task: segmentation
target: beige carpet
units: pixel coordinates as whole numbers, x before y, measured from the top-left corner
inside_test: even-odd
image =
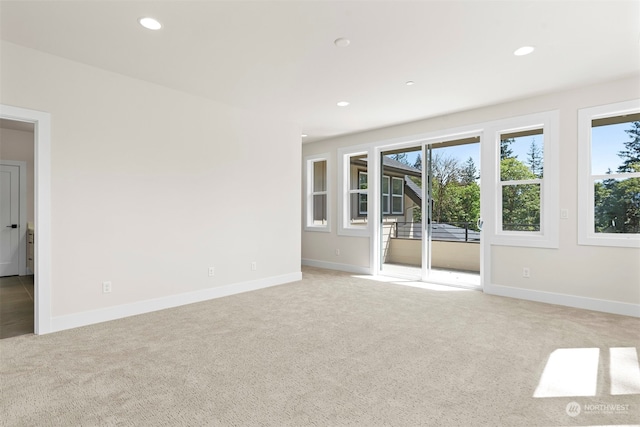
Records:
[[[405,426],[424,425],[497,426],[634,424],[640,421],[640,394],[611,396],[607,354],[610,347],[640,347],[639,319],[484,295],[476,291],[438,291],[378,282],[342,273],[306,268],[301,282],[43,336],[28,335],[0,340],[2,385],[0,424],[9,426],[176,425],[295,426],[384,425]],[[600,348],[596,396],[532,398],[550,353],[558,348]],[[574,400],[583,410],[575,417],[567,415],[566,406]]]

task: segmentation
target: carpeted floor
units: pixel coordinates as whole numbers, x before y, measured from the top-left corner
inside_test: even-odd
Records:
[[[338,272],[306,268],[300,282],[43,336],[28,335],[0,340],[2,387],[0,424],[11,426],[141,425],[308,426],[448,425],[471,426],[591,425],[634,424],[640,421],[640,394],[611,395],[607,353],[611,347],[640,347],[640,319],[484,295],[480,292],[442,288],[426,289],[373,281]],[[550,354],[564,348],[596,348],[600,350],[596,396],[533,398]],[[569,415],[566,407],[575,401],[582,410]]]

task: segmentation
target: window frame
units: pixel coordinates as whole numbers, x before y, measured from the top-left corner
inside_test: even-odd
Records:
[[[371,167],[371,149],[367,146],[358,146],[354,147],[338,148],[337,153],[338,157],[339,181],[339,190],[340,194],[337,199],[339,224],[336,234],[344,236],[365,237],[370,236],[371,230],[371,215],[367,213],[367,221],[365,225],[355,225],[351,224],[351,198],[353,194],[367,194],[368,212],[371,212],[372,203],[371,199],[368,195],[375,183],[368,182],[368,189],[351,189],[352,179],[358,179],[358,173],[352,178],[351,169],[351,158],[356,157],[365,156],[367,160],[366,173],[369,174]],[[358,202],[358,211],[360,203]]]
[[[499,154],[498,163],[498,174],[499,186],[497,198],[499,204],[497,213],[498,215],[498,221],[496,225],[496,230],[502,234],[529,236],[530,235],[544,235],[543,225],[544,226],[542,217],[544,201],[544,176],[541,178],[535,178],[515,180],[502,180],[501,159]],[[504,209],[503,200],[504,188],[508,186],[517,186],[520,185],[538,185],[540,194],[539,198],[540,206],[540,231],[504,230],[504,222],[503,213]],[[499,139],[500,144],[504,135],[512,133],[540,130],[543,137],[543,169],[546,160],[544,155],[546,143],[545,142],[545,132],[543,127],[528,126],[515,129],[510,129],[500,132]]]
[[[381,191],[382,197],[381,195],[382,215],[391,215],[391,177],[387,175],[383,175],[381,185]],[[385,179],[387,183],[387,192],[385,193],[384,191]],[[385,197],[387,197],[386,202],[386,207],[385,204]]]
[[[305,211],[304,230],[316,232],[331,232],[331,166],[328,153],[322,153],[305,157],[305,176],[306,180],[305,193]],[[313,223],[314,205],[314,195],[326,195],[326,223],[318,225]],[[314,164],[322,161],[326,162],[326,168],[325,191],[314,191],[315,173]]]
[[[358,192],[358,203],[357,201],[358,209],[358,217],[363,217],[363,218],[368,216],[368,193]],[[358,190],[365,190],[360,188],[361,182],[361,177],[362,175],[366,177],[367,185],[368,190],[368,172],[359,169],[357,170],[358,182]],[[362,206],[363,201],[362,196],[367,196],[365,203],[366,209],[363,211]]]
[[[383,174],[381,182],[381,198],[380,200],[383,216],[391,216],[404,215],[404,179],[397,177]],[[393,189],[393,182],[396,180],[401,181],[400,194],[394,194]],[[400,204],[401,208],[398,212],[393,210],[393,202],[394,198],[400,198]],[[384,192],[385,182],[387,183],[387,192]],[[385,201],[385,196],[386,198],[386,204]]]
[[[578,245],[640,248],[640,234],[636,233],[631,234],[615,233],[595,233],[595,226],[594,183],[599,180],[608,179],[640,178],[640,172],[624,173],[613,173],[609,175],[595,175],[591,173],[592,159],[592,121],[598,119],[622,116],[630,114],[640,113],[640,99],[616,103],[580,109],[578,111]]]
[[[404,179],[397,177],[391,177],[391,185],[389,189],[391,197],[390,202],[390,207],[391,215],[404,215]],[[393,181],[400,181],[400,194],[395,194],[393,188]],[[398,211],[393,210],[393,205],[394,207],[393,200],[395,198],[400,198],[400,210]]]
[[[481,164],[492,164],[491,171],[485,170],[482,176],[493,181],[493,189],[492,194],[487,194],[487,199],[494,198],[490,202],[493,211],[491,227],[485,227],[487,231],[491,229],[489,242],[494,245],[527,247],[558,248],[559,243],[559,112],[556,110],[516,117],[487,124],[483,138],[494,143],[486,145],[483,151]],[[540,183],[540,231],[523,231],[503,230],[502,226],[503,202],[502,197],[503,181],[501,181],[500,158],[500,143],[502,135],[533,130],[541,129],[543,134],[543,161],[544,173],[543,177],[529,180],[507,181],[503,182],[517,184]]]

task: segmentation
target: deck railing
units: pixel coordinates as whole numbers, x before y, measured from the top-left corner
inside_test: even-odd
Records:
[[[451,241],[475,243],[480,242],[480,232],[477,228],[476,223],[466,222],[457,222],[439,223],[433,222],[431,225],[431,232],[432,240],[441,241]],[[424,231],[422,222],[396,222],[391,224],[390,237],[402,239],[422,239]],[[539,231],[540,227],[536,224],[504,224],[502,229],[510,231]]]
[[[431,234],[432,240],[443,241],[452,241],[472,243],[480,243],[480,233],[475,227],[476,223],[464,222],[436,223],[431,223]],[[395,222],[392,227],[390,237],[402,239],[422,239],[423,235],[423,224],[418,222]]]

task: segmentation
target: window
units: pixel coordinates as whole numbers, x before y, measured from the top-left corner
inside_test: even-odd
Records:
[[[340,222],[338,230],[338,234],[342,235],[361,236],[369,236],[368,220],[369,210],[369,188],[372,183],[369,180],[369,176],[368,149],[346,148],[344,149],[338,149],[338,159],[340,171],[339,175],[341,195],[338,199],[338,207]]]
[[[390,177],[386,176],[383,176],[382,183],[382,204],[383,214],[390,214]]]
[[[305,229],[309,231],[330,231],[329,222],[329,195],[328,191],[329,185],[329,180],[328,155],[325,154],[321,155],[307,157],[306,162],[307,192]]]
[[[640,247],[640,102],[636,101],[614,104],[580,110],[579,115],[579,243],[592,245]]]
[[[402,215],[403,213],[404,179],[395,177],[392,178],[388,176],[384,175],[382,179],[382,209],[384,215],[394,214],[394,215],[398,214]]]
[[[393,177],[392,180],[392,202],[391,200],[393,214],[404,214],[403,208],[404,188],[404,180],[401,178]]]
[[[541,232],[541,208],[544,161],[544,134],[542,128],[511,133],[504,133],[500,135],[500,161],[501,219],[501,231],[530,232]]]
[[[358,212],[360,217],[366,217],[368,208],[367,201],[367,194],[362,192],[358,192]],[[366,190],[368,186],[368,176],[367,172],[360,171],[358,174],[358,183],[357,190]]]
[[[363,228],[367,226],[368,206],[368,172],[367,174],[368,163],[367,154],[361,154],[359,155],[349,156],[349,181],[347,185],[349,194],[348,226]]]
[[[351,200],[351,204],[352,206],[350,218],[351,225],[360,226],[366,225],[367,221],[368,205],[368,175],[366,171],[358,170],[357,173],[357,179],[353,179],[350,186]],[[353,159],[353,165],[359,165],[363,159],[360,156]]]
[[[558,248],[559,243],[559,228],[560,214],[559,203],[558,110],[502,120],[488,124],[485,131],[487,136],[492,135],[493,145],[486,144],[482,149],[483,164],[494,165],[483,170],[483,178],[496,183],[495,192],[483,192],[483,198],[491,208],[485,212],[494,218],[490,221],[484,220],[486,234],[491,240],[491,244],[530,247]]]

